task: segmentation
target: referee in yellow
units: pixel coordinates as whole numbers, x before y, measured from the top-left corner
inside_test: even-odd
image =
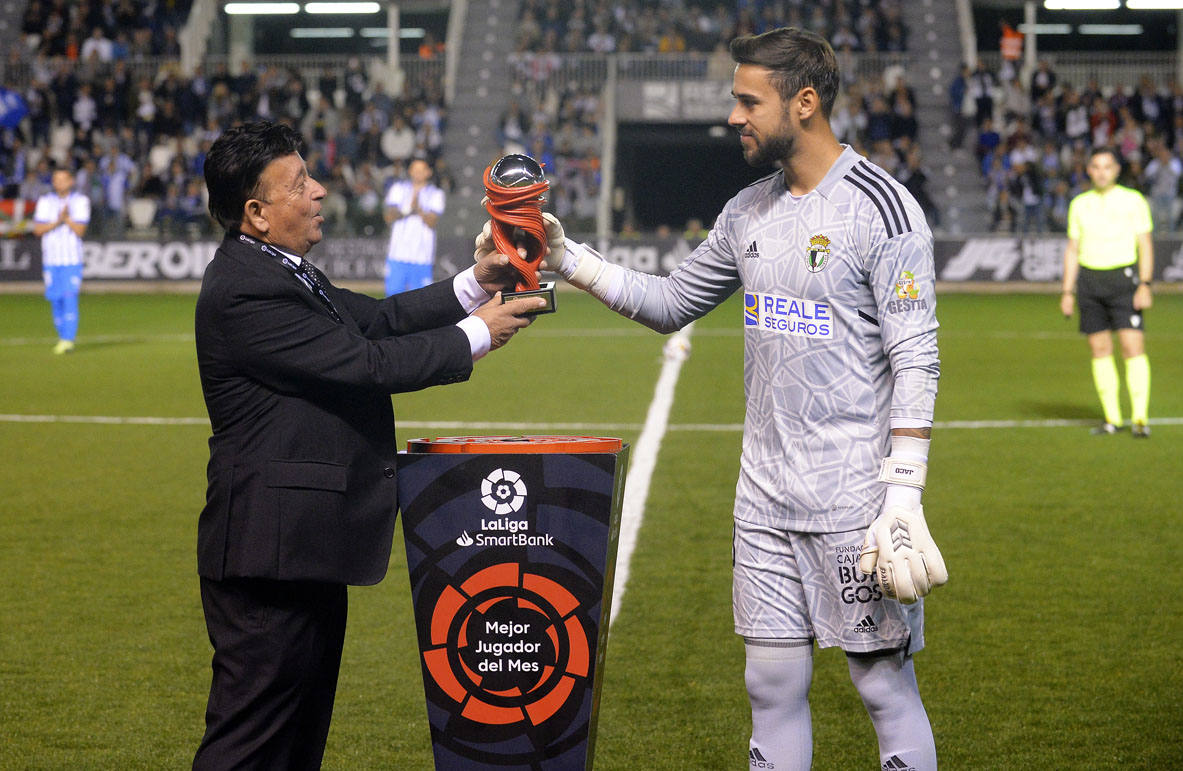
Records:
[[[1123,426],[1119,395],[1120,383],[1113,355],[1112,331],[1116,331],[1124,361],[1126,385],[1131,400],[1131,432],[1136,439],[1149,437],[1148,412],[1150,369],[1144,345],[1143,312],[1152,306],[1151,284],[1154,266],[1151,213],[1146,200],[1138,191],[1116,184],[1122,166],[1115,149],[1105,147],[1092,150],[1086,169],[1094,187],[1071,200],[1068,213],[1068,240],[1064,255],[1061,312],[1070,318],[1076,302],[1080,310],[1080,331],[1086,335],[1091,350],[1093,379],[1103,408],[1105,422],[1092,433],[1112,436]]]

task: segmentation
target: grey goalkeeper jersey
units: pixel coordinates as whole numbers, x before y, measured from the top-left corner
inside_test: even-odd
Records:
[[[804,532],[838,532],[867,526],[881,508],[885,486],[876,480],[883,459],[890,451],[890,426],[931,426],[939,369],[936,330],[932,236],[918,203],[888,174],[847,147],[816,189],[800,198],[789,194],[780,171],[743,189],[725,206],[706,240],[667,278],[629,271],[613,309],[660,331],[672,331],[703,315],[742,287],[744,299],[742,317],[734,320],[744,329],[746,416],[734,515],[745,522]]]

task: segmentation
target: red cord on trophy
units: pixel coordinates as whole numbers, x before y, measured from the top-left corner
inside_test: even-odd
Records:
[[[503,157],[485,170],[486,209],[492,220],[492,237],[498,252],[509,256],[510,264],[521,274],[515,292],[503,292],[503,301],[519,297],[539,296],[547,300],[547,305],[533,314],[554,312],[556,308],[554,282],[539,283],[536,274],[547,249],[547,234],[541,211],[545,193],[549,188],[541,167],[534,159],[522,154],[511,154]],[[524,260],[518,253],[519,246],[527,251]]]

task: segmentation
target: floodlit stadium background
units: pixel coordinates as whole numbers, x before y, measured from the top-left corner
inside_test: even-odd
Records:
[[[925,509],[952,576],[928,603],[928,646],[916,668],[946,768],[1166,768],[1183,752],[1183,676],[1176,655],[1179,599],[1178,457],[1181,437],[1183,300],[1171,290],[1179,244],[1170,227],[1158,228],[1159,281],[1146,335],[1153,368],[1151,442],[1088,436],[1099,416],[1083,343],[1048,291],[1056,289],[1060,233],[994,234],[988,187],[968,137],[961,151],[948,149],[947,85],[970,44],[996,69],[998,18],[1024,22],[1022,3],[969,3],[897,2],[909,30],[907,51],[855,56],[860,79],[900,65],[915,91],[929,191],[941,212],[937,255],[949,280],[938,287],[943,372]],[[94,235],[85,294],[78,351],[56,358],[47,305],[37,292],[36,245],[30,237],[0,239],[0,458],[0,768],[160,768],[185,766],[200,737],[208,677],[208,654],[194,568],[195,517],[203,502],[207,428],[197,380],[192,338],[193,278],[210,235],[201,224],[157,222]],[[730,517],[742,418],[741,307],[735,298],[695,325],[676,382],[609,647],[596,754],[598,768],[728,768],[743,763],[748,729],[740,644],[730,630]],[[421,436],[481,433],[599,433],[638,444],[667,361],[664,338],[617,317],[583,295],[563,292],[558,309],[481,364],[469,383],[394,398],[400,441]],[[748,173],[719,120],[687,119],[729,88],[691,87],[710,73],[708,56],[581,56],[563,61],[582,77],[605,77],[612,58],[618,93],[652,89],[650,102],[619,100],[616,130],[596,124],[594,182],[614,164],[616,184],[603,199],[595,184],[567,202],[582,234],[608,244],[620,260],[658,269],[689,246],[680,236],[691,213],[706,222]],[[350,628],[325,768],[428,768],[432,762],[399,533],[389,575],[380,586],[351,590]],[[416,37],[400,61],[413,79],[475,65],[451,94],[442,154],[455,182],[442,232],[441,271],[468,258],[460,245],[481,221],[464,173],[500,151],[495,130],[467,136],[465,98],[478,96],[484,29],[493,16],[513,26],[520,4],[468,1],[442,13],[434,3],[403,3],[403,28],[421,25],[446,44],[437,58],[420,59]],[[1177,12],[1156,12],[1150,22],[1086,14],[1087,23],[1144,24],[1136,46],[1112,34],[1089,37],[1040,7],[1037,22],[1071,26],[1062,49],[1051,31],[1036,40],[1063,80],[1135,87],[1144,71],[1165,91],[1177,66]],[[838,653],[819,654],[813,696],[816,769],[873,768],[875,739]],[[283,37],[261,19],[249,36],[238,21],[214,14],[206,62],[212,70],[248,39],[261,45]],[[383,239],[346,215],[336,235],[345,256]],[[376,273],[334,255],[340,280],[376,292]],[[14,56],[2,69],[5,88],[22,85],[36,58]],[[487,98],[503,105],[514,68],[491,68]],[[633,112],[673,94],[675,101],[659,121]],[[555,186],[579,189],[588,167],[577,163]],[[345,68],[354,51],[321,55]],[[1118,53],[1088,52],[1103,37]],[[20,218],[9,214],[3,226],[16,237]],[[257,55],[283,63],[291,51]],[[951,33],[927,35],[948,20]],[[463,36],[453,24],[466,11]]]

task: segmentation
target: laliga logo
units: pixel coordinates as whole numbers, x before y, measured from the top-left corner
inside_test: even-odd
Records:
[[[524,503],[527,489],[519,474],[511,470],[496,469],[483,479],[481,485],[481,501],[484,506],[496,514],[503,515],[519,511]]]

